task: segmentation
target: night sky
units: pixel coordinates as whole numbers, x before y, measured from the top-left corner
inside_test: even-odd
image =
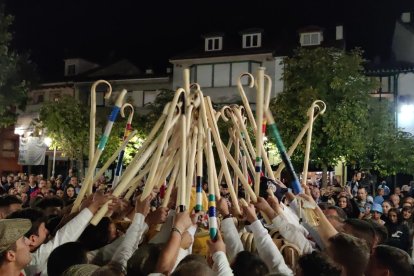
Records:
[[[115,1],[75,0],[3,0],[6,5],[6,12],[16,16],[12,29],[14,40],[12,46],[18,51],[30,52],[33,61],[38,65],[39,72],[46,80],[63,75],[63,58],[68,57],[82,57],[101,64],[127,57],[143,69],[149,66],[162,73],[168,64],[168,58],[194,47],[200,40],[203,33],[219,31],[227,33],[234,33],[247,28],[256,27],[263,28],[268,36],[284,33],[296,34],[298,29],[307,25],[318,25],[324,27],[330,25],[343,24],[348,47],[362,47],[366,52],[366,57],[370,59],[376,56],[381,56],[385,59],[389,57],[390,43],[395,20],[402,11],[410,10],[414,12],[414,0],[325,0],[295,1],[291,0],[255,1],[205,0],[181,1],[159,1],[119,0]]]

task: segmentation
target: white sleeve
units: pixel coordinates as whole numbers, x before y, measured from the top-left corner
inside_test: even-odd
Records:
[[[67,223],[60,229],[57,232],[54,238],[45,244],[42,244],[36,251],[32,253],[32,259],[29,265],[25,269],[27,275],[32,275],[37,274],[47,269],[47,261],[49,256],[54,249],[59,246],[66,243],[76,241],[80,236],[84,230],[88,225],[94,214],[87,208],[85,208],[76,216]]]
[[[294,276],[292,270],[286,265],[282,255],[277,247],[272,240],[268,232],[263,226],[259,220],[257,220],[250,224],[254,237],[255,244],[259,255],[264,262],[265,262],[269,269],[271,273],[279,273],[290,276]]]
[[[291,224],[287,220],[282,213],[273,219],[273,224],[279,229],[279,233],[289,242],[298,246],[300,250],[301,255],[304,254],[310,253],[314,251],[314,248],[312,244],[295,225]]]
[[[214,261],[213,269],[217,274],[219,276],[229,276],[233,275],[232,271],[229,264],[228,260],[225,253],[221,251],[217,251],[212,255],[213,263]]]
[[[240,252],[244,250],[239,234],[234,224],[234,222],[232,218],[228,218],[221,221],[221,228],[223,236],[223,240],[225,241],[226,247],[226,252],[229,260],[233,260],[236,255]]]
[[[119,263],[126,271],[127,262],[134,252],[137,249],[143,233],[148,230],[148,226],[145,222],[145,217],[140,213],[136,213],[133,219],[132,223],[126,232],[125,237],[122,243],[118,248],[115,254],[112,256],[112,261]]]

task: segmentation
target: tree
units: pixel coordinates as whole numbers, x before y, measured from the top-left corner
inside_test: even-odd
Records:
[[[6,127],[12,125],[15,121],[17,116],[16,109],[24,109],[26,102],[29,83],[26,79],[33,74],[33,66],[29,61],[27,55],[19,55],[10,49],[10,45],[12,38],[9,28],[12,24],[13,18],[11,15],[6,15],[4,11],[4,6],[0,4],[0,127]]]
[[[318,99],[324,101],[327,106],[326,112],[315,121],[313,129],[312,143],[310,160],[316,165],[321,166],[324,172],[323,182],[326,186],[326,174],[328,167],[334,165],[342,158],[348,161],[357,160],[363,155],[365,148],[365,132],[368,127],[368,115],[369,93],[373,88],[373,82],[363,75],[363,63],[362,52],[357,49],[348,53],[335,48],[319,48],[310,49],[302,48],[295,51],[294,57],[284,59],[285,69],[283,76],[285,83],[285,88],[271,104],[271,109],[286,146],[291,145],[308,119],[306,113],[312,102]],[[302,162],[305,148],[304,142],[298,146],[292,159]]]
[[[53,142],[52,146],[55,146],[61,150],[65,156],[78,163],[79,172],[83,173],[83,159],[88,149],[89,119],[88,113],[84,105],[68,96],[64,96],[58,102],[48,102],[43,105],[40,111],[39,122],[38,128],[39,127],[47,129],[47,135],[51,138]]]
[[[371,170],[376,172],[382,176],[395,175],[401,173],[413,174],[414,170],[414,138],[410,133],[404,132],[395,128],[395,122],[393,117],[394,111],[393,104],[386,100],[379,101],[374,98],[370,100],[369,113],[370,126],[366,131],[366,142],[365,155],[359,161],[360,167],[367,170]]]

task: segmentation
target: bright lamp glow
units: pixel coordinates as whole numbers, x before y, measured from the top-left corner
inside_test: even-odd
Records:
[[[400,110],[398,114],[398,127],[402,129],[407,132],[409,132],[414,134],[414,104],[402,104],[400,108]]]
[[[48,147],[50,147],[52,143],[52,139],[49,137],[45,137],[43,141],[44,141],[44,144]]]

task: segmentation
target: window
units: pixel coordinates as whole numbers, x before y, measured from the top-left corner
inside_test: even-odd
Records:
[[[217,51],[222,49],[222,37],[212,37],[210,38],[206,38],[205,41],[205,51]]]
[[[231,82],[232,86],[236,86],[238,82],[239,78],[242,73],[249,72],[249,62],[238,62],[236,63],[232,63],[231,78]],[[244,78],[242,82],[243,86],[247,84],[247,78]]]
[[[5,158],[14,158],[16,157],[15,148],[15,143],[14,141],[9,139],[5,139],[3,142],[1,155]]]
[[[212,87],[212,74],[213,70],[212,65],[198,65],[196,70],[196,74],[197,82],[201,87]]]
[[[247,34],[243,35],[243,48],[250,48],[261,47],[261,35],[260,33],[257,33],[253,34]]]
[[[76,65],[74,64],[70,64],[72,65],[68,65],[67,71],[68,70],[67,74],[68,76],[75,75],[76,73]]]
[[[313,33],[305,33],[301,34],[301,45],[304,46],[320,45],[320,44],[322,40],[322,36],[320,32],[317,32]]]
[[[225,87],[230,85],[230,76],[229,78],[230,66],[232,64],[226,63],[222,64],[215,64],[214,67],[214,87]]]

